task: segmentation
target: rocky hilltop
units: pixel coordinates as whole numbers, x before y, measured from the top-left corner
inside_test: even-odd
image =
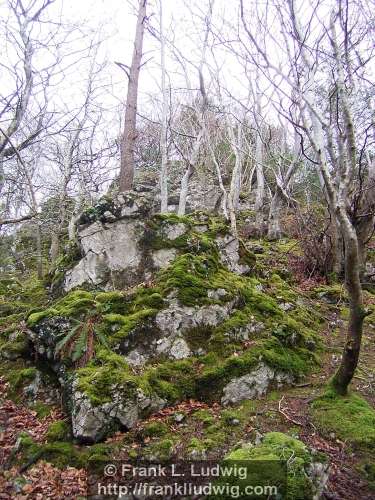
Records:
[[[106,200],[81,215],[78,223],[77,238],[81,257],[68,268],[55,270],[54,289],[59,288],[62,295],[46,309],[32,313],[27,319],[28,335],[36,354],[45,360],[56,374],[61,385],[65,405],[71,414],[73,437],[81,441],[94,443],[122,428],[130,429],[142,418],[173,403],[189,398],[214,399],[226,405],[260,396],[272,387],[278,387],[296,380],[314,364],[317,339],[311,327],[313,322],[281,277],[273,276],[268,284],[255,277],[257,265],[255,254],[229,232],[227,225],[217,217],[199,213],[181,218],[174,215],[153,215],[152,202],[146,195],[129,195]]]
[[[28,436],[20,438],[27,457],[41,456],[67,464],[83,464],[112,452],[106,443],[122,432],[131,440],[141,432],[147,446],[141,457],[153,460],[170,457],[178,444],[157,415],[173,418],[174,426],[191,429],[185,408],[194,408],[194,419],[199,417],[200,433],[212,436],[201,440],[191,437],[184,455],[193,458],[221,457],[230,450],[224,426],[234,427],[227,436],[237,436],[236,425],[243,433],[256,416],[256,401],[280,390],[303,386],[307,375],[318,370],[322,352],[321,333],[326,326],[327,308],[343,299],[341,288],[319,286],[309,294],[300,293],[294,286],[286,258],[297,243],[284,240],[273,244],[251,240],[244,241],[234,236],[223,218],[199,211],[183,217],[155,214],[152,196],[147,193],[130,193],[100,200],[97,205],[82,213],[78,221],[76,244],[68,246],[48,279],[48,289],[36,285],[27,292],[18,292],[17,302],[2,303],[6,338],[0,346],[3,370],[17,396],[27,401],[61,402],[66,416],[63,424],[58,422],[49,434],[58,440],[40,447]],[[247,459],[270,450],[278,457],[282,449],[301,456],[298,482],[318,497],[327,479],[328,466],[320,455],[315,457],[302,442],[278,432],[270,432],[264,438],[256,437],[257,448],[242,443],[233,456]],[[78,454],[70,440],[90,447]],[[366,417],[375,421],[370,409],[363,407]],[[10,294],[15,284],[5,284]],[[317,307],[316,299],[327,305]]]

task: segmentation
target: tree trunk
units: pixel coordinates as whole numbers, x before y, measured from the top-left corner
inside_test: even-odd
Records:
[[[268,219],[268,229],[267,238],[270,240],[277,240],[281,238],[282,234],[280,222],[280,214],[284,198],[288,199],[287,190],[292,178],[297,170],[300,158],[300,148],[299,137],[297,133],[294,134],[294,146],[293,151],[294,157],[287,171],[283,180],[279,180],[275,173],[276,186],[274,194],[271,201]],[[285,151],[287,151],[287,147],[284,147]]]
[[[51,243],[49,253],[50,261],[53,267],[55,263],[59,253],[59,236],[57,232],[52,232],[51,239]]]
[[[265,183],[264,179],[263,164],[263,156],[262,139],[260,133],[258,129],[256,139],[256,149],[255,153],[256,159],[256,177],[257,181],[256,194],[255,205],[254,207],[256,215],[256,225],[259,230],[261,230],[263,219],[263,212],[262,212],[264,201]]]
[[[199,153],[204,134],[204,126],[203,121],[201,121],[203,129],[201,129],[195,142],[193,148],[189,161],[188,166],[182,178],[181,183],[181,187],[180,191],[178,211],[178,215],[181,216],[185,215],[186,209],[186,204],[189,185],[189,181],[194,172],[199,157]]]
[[[271,201],[268,220],[268,229],[267,238],[270,240],[277,240],[281,238],[282,234],[280,223],[280,214],[282,203],[282,196],[278,187],[276,189]]]
[[[168,167],[167,162],[168,162],[167,139],[167,117],[168,99],[166,85],[165,49],[165,41],[163,27],[163,19],[162,0],[160,0],[160,31],[161,53],[161,76],[162,98],[162,110],[161,133],[160,139],[161,159],[160,184],[161,208],[161,213],[166,213],[168,210]]]
[[[347,215],[342,213],[340,224],[345,243],[345,284],[348,292],[350,313],[348,327],[344,349],[340,365],[332,380],[332,385],[336,392],[341,395],[346,395],[350,383],[354,375],[358,363],[361,345],[364,318],[367,316],[363,306],[363,300],[360,276],[358,241],[355,231],[350,222]],[[341,208],[341,213],[345,210]]]
[[[343,275],[345,269],[344,256],[344,244],[339,225],[333,212],[331,209],[329,209],[331,213],[332,240],[332,249],[333,259],[332,270],[335,276],[339,277]]]
[[[78,218],[78,213],[74,211],[70,218],[68,225],[68,238],[70,242],[72,242],[76,240],[76,225]]]
[[[37,221],[35,225],[35,238],[36,242],[37,258],[37,276],[40,281],[43,277],[43,263],[42,244],[41,231],[39,222]]]
[[[144,27],[144,23],[146,15],[146,6],[147,0],[140,0],[139,4],[134,47],[131,66],[128,76],[129,77],[125,113],[124,130],[121,143],[121,159],[119,185],[119,191],[126,191],[132,189],[133,184],[135,164],[134,159],[134,152],[136,136],[136,122],[139,76],[141,64],[143,45]]]
[[[193,173],[193,170],[191,164],[189,164],[182,178],[181,183],[180,195],[179,198],[178,215],[181,216],[185,215],[186,211],[186,204],[188,191],[189,181]]]

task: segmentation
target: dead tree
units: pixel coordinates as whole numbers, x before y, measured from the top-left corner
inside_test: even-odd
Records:
[[[132,190],[134,176],[135,164],[134,154],[136,137],[137,139],[136,123],[139,77],[143,52],[143,42],[146,17],[146,8],[147,0],[139,0],[137,20],[132,60],[130,68],[122,64],[122,66],[127,73],[128,78],[127,101],[126,99],[124,126],[121,142],[121,157],[119,187],[120,191]]]

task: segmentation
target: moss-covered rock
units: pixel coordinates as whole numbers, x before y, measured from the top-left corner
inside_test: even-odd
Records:
[[[288,435],[278,432],[271,432],[264,435],[261,443],[255,445],[248,444],[231,452],[225,457],[225,461],[232,461],[244,464],[247,463],[248,473],[245,479],[237,481],[242,489],[247,485],[284,485],[284,498],[290,500],[319,498],[328,479],[326,458],[323,454],[315,455],[308,449],[304,443]],[[286,462],[287,472],[287,478],[284,477],[284,469],[280,462]]]
[[[278,268],[273,272],[257,273],[263,263],[250,248],[254,245],[235,239],[223,219],[202,214],[194,214],[181,218],[173,214],[152,216],[146,203],[142,209],[132,194],[120,203],[117,199],[105,198],[97,207],[82,216],[79,230],[84,255],[89,259],[91,243],[101,245],[110,231],[110,247],[118,239],[120,226],[130,231],[121,233],[121,238],[131,240],[137,263],[137,272],[131,276],[133,287],[103,291],[102,287],[111,288],[119,286],[114,269],[107,273],[107,280],[94,283],[90,290],[76,288],[45,306],[28,311],[27,323],[33,351],[58,374],[64,396],[64,402],[73,415],[73,435],[85,436],[85,432],[77,431],[79,426],[88,425],[90,439],[96,441],[120,428],[133,426],[135,421],[155,407],[192,398],[213,401],[221,400],[224,388],[237,379],[251,375],[262,366],[273,372],[275,383],[303,377],[316,362],[320,347],[317,333],[323,322],[312,308],[308,297],[302,299]],[[153,259],[154,252],[173,249],[174,258],[159,270]],[[93,422],[99,414],[101,423],[98,436],[92,437],[96,427]],[[141,400],[150,400],[143,413]],[[108,419],[108,425],[103,424],[104,417]],[[267,252],[273,248],[268,243]]]

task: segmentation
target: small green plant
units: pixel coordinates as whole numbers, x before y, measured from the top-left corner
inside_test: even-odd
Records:
[[[94,352],[94,340],[95,338],[106,347],[108,347],[107,341],[104,335],[95,326],[99,321],[99,316],[96,314],[86,317],[83,321],[71,318],[72,323],[74,323],[73,327],[68,333],[62,332],[62,337],[58,342],[55,349],[55,354],[64,357],[68,356],[76,366],[80,367],[84,366],[92,359]]]

